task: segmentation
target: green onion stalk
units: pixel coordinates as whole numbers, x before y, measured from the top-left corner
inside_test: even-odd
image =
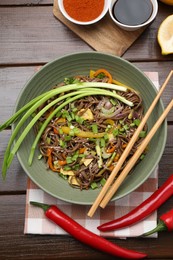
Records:
[[[80,96],[73,97],[73,98],[68,100],[62,104],[51,113],[47,119],[46,119],[37,135],[35,140],[32,146],[31,151],[29,158],[29,162],[28,160],[29,165],[31,165],[33,160],[34,153],[38,142],[41,136],[48,124],[51,120],[63,107],[72,102],[75,100],[80,98],[84,96],[92,95],[96,95],[95,90],[93,93],[93,90],[89,88],[85,88],[86,93],[82,93],[81,96],[81,97]],[[106,95],[114,97],[116,97],[116,94],[112,92],[103,90],[97,89],[97,95]],[[83,90],[82,92],[84,92]],[[81,91],[80,92],[81,94]]]
[[[14,157],[20,146],[23,141],[28,133],[40,117],[49,109],[60,101],[65,99],[65,102],[56,108],[49,116],[45,121],[42,126],[38,133],[32,146],[28,162],[31,165],[36,147],[39,140],[41,136],[48,124],[55,115],[65,106],[73,101],[85,96],[92,95],[106,95],[120,100],[129,106],[133,106],[133,103],[127,100],[123,97],[119,95],[114,91],[104,90],[106,89],[119,90],[123,91],[127,91],[127,88],[107,83],[89,82],[85,82],[87,83],[82,83],[72,84],[60,87],[56,89],[51,90],[40,95],[29,102],[19,110],[8,120],[2,125],[0,127],[0,132],[6,128],[13,123],[26,111],[26,113],[22,116],[20,120],[14,129],[14,130],[9,141],[5,152],[3,164],[2,169],[2,175],[5,180],[7,170],[10,166]],[[42,109],[39,112],[29,123],[25,128],[20,136],[11,149],[13,143],[20,129],[27,119],[32,115],[34,111],[48,100],[58,94],[64,93],[69,91],[73,91],[63,95],[57,98],[51,102]]]
[[[122,86],[119,86],[114,84],[98,82],[86,82],[82,83],[78,82],[80,83],[71,84],[56,88],[48,91],[36,97],[29,102],[20,109],[8,120],[4,123],[5,124],[0,125],[0,131],[4,130],[17,120],[20,115],[35,104],[38,101],[45,97],[47,98],[46,100],[50,99],[49,98],[54,96],[63,92],[66,92],[71,90],[82,89],[86,87],[97,88],[97,87],[102,88],[108,89],[117,90],[125,92],[127,91],[127,88]],[[122,98],[121,96],[117,95],[117,99]]]

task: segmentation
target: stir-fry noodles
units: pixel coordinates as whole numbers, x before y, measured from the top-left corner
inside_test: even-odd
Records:
[[[143,107],[142,100],[139,94],[131,88],[125,92],[117,91],[117,93],[133,103],[131,107],[116,98],[97,94],[88,96],[78,99],[73,102],[68,104],[56,114],[46,128],[40,139],[39,146],[41,155],[45,160],[48,168],[59,173],[59,175],[68,180],[69,184],[76,188],[82,189],[95,188],[99,187],[99,185],[103,185],[118,161],[137,127],[142,119],[143,115]],[[104,70],[99,70],[96,72],[90,72],[90,76],[74,76],[74,78],[67,78],[60,85],[72,84],[78,82],[105,82],[114,83],[110,74]],[[53,107],[46,112],[38,121],[36,127],[36,132],[49,115],[57,106],[61,105],[64,101],[60,101]],[[145,126],[123,166],[128,162],[127,161],[134,153],[142,140],[146,134],[146,126]],[[51,101],[49,100],[44,105]]]

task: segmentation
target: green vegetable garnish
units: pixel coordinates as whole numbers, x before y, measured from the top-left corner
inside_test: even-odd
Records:
[[[40,117],[49,109],[56,104],[62,100],[65,101],[55,109],[48,117],[44,122],[41,127],[38,133],[32,146],[31,151],[29,158],[29,164],[31,164],[33,159],[34,153],[38,142],[41,136],[51,119],[61,111],[63,107],[72,102],[85,96],[92,95],[107,95],[120,100],[130,106],[133,106],[133,103],[128,101],[124,97],[117,95],[117,94],[105,89],[117,89],[123,91],[127,91],[127,88],[106,83],[98,82],[87,82],[81,83],[72,84],[56,88],[44,93],[30,101],[23,107],[19,110],[8,120],[0,126],[0,131],[6,128],[16,121],[19,117],[21,118],[18,123],[15,127],[8,144],[5,154],[2,168],[2,172],[3,178],[5,178],[7,170],[10,166],[13,159],[21,144],[25,138],[28,133]],[[28,124],[16,140],[15,140],[17,136],[21,128],[28,118],[43,104],[48,100],[58,95],[59,93],[59,97],[55,99],[43,108],[39,112]],[[66,116],[67,120],[73,119],[70,114]],[[71,91],[73,91],[67,94],[64,93]],[[12,147],[14,140],[15,142],[13,147]]]
[[[140,119],[136,119],[132,122],[137,126],[139,126],[139,125],[141,121]]]
[[[139,137],[143,138],[146,137],[146,131],[141,131],[139,135]]]
[[[104,178],[102,178],[100,182],[101,185],[104,186],[106,182],[106,179]]]
[[[94,189],[98,188],[98,186],[96,182],[92,182],[94,183],[90,183],[92,184],[90,185],[92,189]]]
[[[93,124],[92,126],[91,124],[92,132],[96,134],[97,132],[98,134],[98,128],[96,124]]]

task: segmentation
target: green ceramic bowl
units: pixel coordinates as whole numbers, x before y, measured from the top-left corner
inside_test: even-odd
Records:
[[[25,86],[16,104],[16,110],[38,95],[50,89],[57,83],[62,82],[65,77],[81,74],[88,74],[90,69],[95,70],[99,68],[105,68],[118,80],[134,88],[140,92],[144,101],[145,110],[147,110],[156,95],[157,91],[155,87],[149,79],[138,69],[130,63],[116,56],[95,52],[88,52],[84,53],[77,53],[61,57],[43,66],[41,70],[35,74]],[[24,170],[33,182],[46,192],[57,198],[71,203],[91,205],[94,201],[99,193],[101,189],[82,191],[70,187],[69,184],[55,173],[47,170],[43,161],[38,159],[38,150],[36,153],[32,166],[29,166],[27,162],[31,145],[34,139],[34,134],[32,130],[30,132],[22,144],[18,152],[18,158]],[[113,198],[114,201],[128,194],[133,191],[143,183],[151,174],[158,163],[163,153],[166,140],[167,126],[166,121],[157,132],[150,143],[150,147],[147,156],[135,168],[132,174],[128,176]],[[163,105],[160,99],[149,120],[148,123],[149,130],[151,128],[163,110]]]

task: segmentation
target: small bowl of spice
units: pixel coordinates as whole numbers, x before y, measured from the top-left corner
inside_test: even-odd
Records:
[[[107,12],[109,8],[110,0],[62,0],[58,0],[59,9],[66,19],[76,24],[83,25],[88,25],[93,24],[97,22],[103,18]]]
[[[157,0],[112,0],[110,5],[109,8],[109,13],[112,19],[116,25],[125,30],[129,31],[133,31],[141,28],[146,26],[152,22],[155,18],[157,14],[158,10],[158,4]]]

